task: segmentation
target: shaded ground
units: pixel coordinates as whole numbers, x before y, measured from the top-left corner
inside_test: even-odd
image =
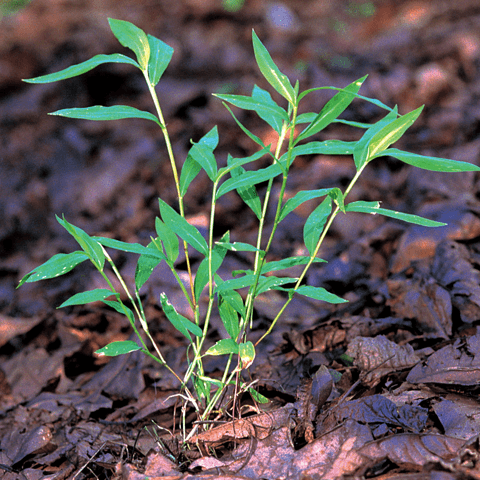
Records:
[[[1,189],[0,194],[0,470],[4,478],[142,478],[133,471],[147,468],[148,478],[179,478],[190,464],[189,478],[225,475],[240,478],[338,478],[344,476],[435,478],[479,478],[480,413],[478,398],[480,378],[479,195],[478,175],[471,173],[446,175],[414,170],[389,159],[370,166],[351,198],[384,201],[383,206],[448,222],[450,226],[436,230],[408,226],[376,216],[359,215],[339,216],[321,254],[329,263],[311,270],[308,284],[327,287],[351,302],[338,308],[296,299],[270,337],[261,344],[251,374],[279,406],[267,419],[278,427],[265,436],[248,426],[233,446],[225,430],[204,441],[216,447],[216,457],[190,463],[193,457],[178,451],[174,441],[151,423],[172,430],[177,382],[143,357],[118,357],[108,363],[92,354],[98,347],[130,335],[128,321],[99,305],[54,309],[72,294],[101,285],[92,271],[81,269],[57,280],[14,288],[21,277],[54,254],[75,250],[75,245],[53,218],[56,213],[89,232],[145,244],[154,230],[158,194],[170,202],[176,197],[159,130],[140,120],[102,123],[64,120],[45,113],[65,107],[125,103],[147,110],[152,107],[139,75],[125,66],[101,67],[79,78],[42,86],[23,85],[19,79],[55,71],[98,54],[122,51],[108,29],[106,16],[129,20],[175,47],[174,59],[158,88],[178,159],[184,158],[191,138],[196,140],[218,123],[220,134],[219,156],[248,154],[254,151],[250,140],[242,138],[227,111],[210,93],[222,91],[249,94],[254,83],[263,84],[254,65],[250,37],[253,26],[283,71],[300,80],[302,89],[325,85],[343,86],[369,73],[361,93],[398,107],[402,114],[425,103],[425,111],[397,147],[420,153],[480,163],[480,59],[480,8],[477,1],[350,2],[288,1],[275,5],[253,0],[237,13],[228,13],[215,0],[140,3],[117,1],[34,0],[20,15],[1,19],[0,60]],[[341,375],[316,419],[315,439],[302,448],[289,444],[288,402],[294,401],[301,378],[317,371],[322,364]],[[184,368],[183,341],[161,315],[157,296],[164,290],[174,305],[181,299],[166,272],[159,269],[145,294],[147,317],[168,361],[180,371]],[[352,159],[312,157],[298,159],[288,190],[344,186],[354,172]],[[255,217],[232,194],[219,207],[219,233],[230,228],[233,239],[251,241]],[[272,250],[277,257],[303,251],[301,225],[315,205],[307,204],[290,216]],[[207,177],[200,178],[189,204],[188,218],[202,226],[209,200]],[[270,293],[257,306],[253,337],[260,338],[275,314],[281,299]],[[381,112],[358,101],[344,117],[369,123],[378,119]],[[268,143],[269,132],[248,113],[241,119]],[[119,256],[115,259],[126,278],[133,278],[135,259]],[[328,129],[323,138],[353,139],[350,131],[340,126]],[[330,94],[319,93],[308,107],[318,112]],[[220,321],[214,319],[211,342],[223,336]],[[244,268],[246,259],[234,255],[227,268]],[[222,367],[213,359],[205,365],[212,375]],[[277,18],[286,19],[288,6],[293,18],[287,29]],[[344,364],[344,352],[355,358],[354,367]]]

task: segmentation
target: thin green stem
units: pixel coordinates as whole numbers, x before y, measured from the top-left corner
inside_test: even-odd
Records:
[[[304,278],[307,272],[314,261],[329,230],[335,218],[340,211],[340,207],[337,205],[325,225],[314,250],[308,262],[305,266],[295,285],[290,293],[288,298],[272,322],[268,329],[255,344],[256,347],[266,336],[270,334],[276,323],[287,307],[292,300],[295,292],[301,285]],[[363,171],[364,167],[362,167],[354,176],[344,193],[344,200],[352,188]]]

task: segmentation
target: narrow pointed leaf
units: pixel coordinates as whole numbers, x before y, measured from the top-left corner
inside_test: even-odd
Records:
[[[348,301],[330,292],[323,288],[319,287],[310,286],[302,285],[294,292],[306,296],[310,298],[323,301],[334,304],[347,303]]]
[[[300,265],[305,265],[310,261],[310,257],[306,256],[299,256],[297,257],[290,257],[277,261],[273,261],[265,263],[261,269],[261,273],[264,274],[274,271],[277,271]],[[312,263],[326,263],[326,261],[320,258],[316,257]]]
[[[218,171],[220,177],[225,175],[234,169],[240,166],[253,162],[262,158],[265,154],[269,153],[269,148],[265,147],[260,150],[251,156],[238,158],[233,158],[229,153],[227,160],[227,166],[222,168]]]
[[[105,257],[102,248],[98,242],[97,242],[83,230],[71,224],[64,219],[60,219],[57,215],[56,217],[57,221],[73,236],[80,246],[83,249],[97,269],[102,270],[105,262]]]
[[[174,50],[174,49],[159,39],[149,34],[147,34],[148,41],[150,46],[150,57],[148,63],[148,76],[153,86],[157,85],[160,79],[171,60]]]
[[[202,335],[202,331],[199,326],[189,320],[185,317],[178,313],[168,300],[165,294],[163,292],[160,296],[160,300],[162,309],[170,322],[171,322],[173,326],[189,340],[191,339],[189,332],[196,336],[201,337]]]
[[[259,137],[254,134],[249,130],[239,121],[230,108],[225,102],[222,102],[225,107],[229,112],[237,124],[246,135],[263,148],[267,148],[263,142]]]
[[[43,264],[35,268],[23,277],[19,283],[17,288],[26,283],[35,282],[41,280],[54,278],[69,272],[76,266],[89,258],[84,252],[78,251],[67,254],[57,254],[53,256]]]
[[[331,194],[337,190],[339,194],[343,197],[342,192],[336,187],[330,188],[303,191],[298,192],[291,198],[287,200],[281,210],[279,221],[281,221],[290,213],[296,208],[303,203],[307,201]]]
[[[243,288],[251,286],[255,280],[255,274],[250,274],[238,278],[234,278],[226,281],[219,285],[217,285],[215,290],[217,294],[223,295],[223,293],[230,290],[234,290]]]
[[[190,149],[189,154],[205,171],[213,183],[217,177],[217,165],[215,157],[212,150],[208,146],[199,144],[194,144],[192,148]]]
[[[140,68],[139,64],[134,60],[122,54],[112,54],[108,55],[104,54],[99,54],[86,61],[79,64],[68,67],[60,71],[45,75],[29,79],[24,79],[23,81],[28,83],[39,84],[54,82],[78,76],[89,71],[102,64],[109,63],[119,63],[130,64]]]
[[[238,312],[232,307],[230,303],[221,296],[219,298],[218,307],[219,313],[223,324],[227,332],[231,339],[236,340],[240,332],[240,328],[238,316]]]
[[[177,235],[163,222],[156,216],[155,222],[155,226],[157,234],[159,238],[162,242],[164,247],[166,256],[172,266],[177,259],[179,254],[179,241]]]
[[[135,273],[135,286],[138,291],[146,282],[150,277],[154,270],[163,260],[167,261],[167,259],[157,248],[152,241],[147,247],[148,253],[141,255],[138,260]]]
[[[213,356],[229,354],[238,354],[239,350],[239,345],[231,338],[227,339],[222,339],[218,341],[218,342],[208,349],[205,355],[211,355]]]
[[[171,207],[162,200],[159,199],[160,210],[163,220],[167,226],[188,244],[204,255],[208,256],[208,246],[206,241],[196,227],[188,223],[186,219],[179,214]]]
[[[232,242],[220,241],[215,244],[228,250],[233,251],[240,251],[259,252],[263,252],[263,251],[250,244],[249,244],[242,242]]]
[[[147,70],[150,56],[150,45],[146,34],[139,28],[130,22],[109,18],[108,21],[113,34],[123,46],[130,49],[135,53],[138,62],[142,70]]]
[[[346,205],[346,211],[359,212],[364,213],[377,214],[404,221],[410,223],[428,227],[438,227],[448,225],[445,223],[431,220],[415,215],[395,211],[382,208],[379,207],[379,202],[369,202],[357,201]]]
[[[353,141],[343,141],[332,139],[334,140],[319,141],[315,141],[305,144],[296,146],[292,149],[292,153],[296,156],[313,154],[316,155],[322,154],[329,155],[352,155],[357,142]]]
[[[120,119],[133,118],[145,119],[150,120],[160,125],[160,123],[156,116],[149,112],[143,111],[130,106],[123,105],[107,106],[97,106],[99,105],[83,108],[72,108],[59,110],[49,114],[51,115],[60,116],[71,118],[97,121],[116,120]]]
[[[332,199],[328,196],[310,215],[304,225],[304,242],[311,256],[312,256],[325,224],[332,210]]]
[[[372,158],[377,158],[383,156],[391,156],[403,162],[425,170],[444,172],[454,172],[479,171],[480,167],[471,163],[436,157],[426,156],[403,151],[392,148],[383,151]]]
[[[198,268],[195,276],[194,285],[195,298],[198,301],[203,290],[209,281],[209,260],[208,256],[203,259]],[[212,249],[211,272],[213,276],[221,265],[226,255],[227,251],[223,246],[216,243]],[[227,242],[230,240],[230,233],[227,231],[223,236],[221,240]]]
[[[260,295],[260,294],[276,288],[276,287],[285,285],[286,284],[293,284],[297,282],[298,278],[269,276],[267,277],[261,276],[259,282],[255,291],[255,295]]]
[[[119,313],[127,316],[132,323],[134,320],[134,315],[132,310],[122,303],[118,301],[114,301],[103,299],[102,302],[110,307]]]
[[[415,121],[423,110],[424,106],[422,106],[396,119],[384,127],[372,137],[369,143],[369,157],[372,157],[388,148],[392,143],[396,142]]]
[[[180,189],[181,195],[185,195],[190,184],[198,174],[201,168],[200,164],[196,162],[189,152],[182,168],[180,178]],[[196,145],[203,145],[209,147],[213,151],[217,147],[219,139],[218,134],[218,129],[215,127],[202,137]]]
[[[106,298],[110,296],[115,295],[115,293],[107,289],[96,289],[90,291],[82,292],[74,295],[60,305],[58,308],[75,305],[81,305],[89,303],[98,301],[102,301]]]
[[[246,312],[244,303],[242,298],[240,294],[234,290],[226,288],[219,295],[222,299],[222,301],[226,301],[230,305],[244,318]],[[214,278],[215,278],[215,282],[217,286],[216,291],[217,291],[219,287],[225,283],[219,276],[217,273]]]
[[[296,143],[319,132],[329,125],[334,120],[349,106],[358,91],[367,77],[365,76],[358,80],[357,80],[346,87],[327,102],[320,112],[310,125],[305,128],[296,139]]]
[[[265,78],[275,90],[292,104],[295,104],[295,92],[287,76],[280,71],[273,61],[269,53],[254,31],[252,31],[252,37],[254,50],[256,61],[261,72]]]
[[[370,144],[372,138],[386,126],[392,123],[397,117],[397,107],[396,107],[384,117],[369,128],[363,135],[361,139],[357,142],[353,152],[354,160],[357,171],[364,167],[365,164],[371,159]]]
[[[102,237],[91,237],[91,238],[105,247],[111,248],[125,252],[139,254],[141,255],[144,254],[155,256],[162,260],[166,258],[162,253],[157,250],[152,250],[147,247],[137,243],[131,243],[125,242],[110,238]]]
[[[277,163],[265,168],[254,171],[248,171],[238,177],[231,178],[225,181],[218,189],[216,197],[217,200],[223,195],[228,192],[240,188],[245,188],[271,179],[283,173],[281,165]]]
[[[143,349],[136,342],[132,341],[115,341],[96,351],[95,350],[95,354],[102,356],[116,356],[133,352],[133,351],[137,351]]]

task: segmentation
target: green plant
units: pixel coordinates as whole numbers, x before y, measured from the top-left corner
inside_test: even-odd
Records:
[[[251,365],[255,356],[255,346],[249,339],[254,303],[259,295],[272,290],[284,291],[285,303],[257,344],[270,333],[295,294],[333,303],[346,301],[322,288],[305,285],[305,274],[314,262],[324,262],[316,256],[330,227],[338,213],[359,212],[383,215],[408,222],[431,227],[445,225],[421,217],[380,208],[379,202],[356,201],[347,203],[347,196],[368,164],[379,157],[389,156],[423,169],[448,172],[480,170],[477,166],[468,163],[420,155],[390,148],[414,122],[422,111],[422,106],[404,116],[377,100],[360,96],[358,92],[366,76],[343,88],[325,87],[312,88],[300,93],[298,81],[294,86],[278,68],[254,31],[253,46],[258,67],[268,83],[287,103],[286,109],[277,104],[266,90],[254,86],[251,96],[224,94],[216,95],[225,105],[242,131],[259,147],[257,152],[245,158],[234,158],[229,155],[225,166],[220,167],[214,155],[219,140],[216,126],[192,146],[179,172],[167,128],[155,88],[174,53],[171,47],[126,21],[109,19],[111,30],[121,44],[135,52],[136,60],[121,54],[99,55],[58,72],[27,80],[31,83],[48,83],[77,76],[105,63],[124,63],[137,67],[143,74],[157,114],[122,105],[64,109],[52,114],[76,119],[105,120],[140,118],[155,122],[163,132],[178,199],[178,211],[159,198],[160,215],[155,222],[156,234],[147,246],[126,243],[115,239],[92,236],[61,218],[56,219],[77,240],[81,250],[66,254],[58,254],[23,277],[19,285],[65,274],[84,261],[90,260],[104,280],[107,287],[76,294],[59,307],[101,301],[127,317],[139,341],[114,342],[98,350],[99,354],[114,356],[140,350],[171,371],[181,382],[185,397],[193,404],[201,418],[206,419],[217,406],[220,396],[229,384],[236,384],[259,400],[264,400],[251,386],[243,384],[239,373]],[[173,372],[152,337],[139,295],[140,290],[160,262],[167,262],[191,308],[191,320],[179,314],[164,293],[160,293],[160,304],[166,317],[189,341],[188,367],[185,373]],[[309,154],[352,155],[357,170],[345,192],[337,187],[300,191],[285,201],[284,194],[290,169],[296,157]],[[220,196],[235,190],[259,219],[256,245],[231,240],[228,231],[218,241],[213,237],[216,206]],[[308,255],[269,261],[268,254],[279,224],[302,202],[323,198],[305,222],[303,236]],[[212,182],[210,219],[207,239],[186,220],[184,199],[190,185],[202,168]],[[274,151],[239,121],[227,104],[256,112],[279,136]],[[373,125],[338,119],[355,98],[370,102],[387,111],[386,115]],[[115,249],[139,255],[134,285],[128,288],[106,249]],[[217,273],[228,251],[253,251],[252,269],[233,272],[230,279],[221,278]],[[340,122],[364,131],[358,141],[310,140],[332,122]],[[299,105],[305,97],[321,89],[335,90],[335,94],[318,113],[299,113]],[[206,350],[204,346],[214,307],[218,310],[228,336]],[[205,355],[226,355],[224,374],[220,380],[205,375],[202,360]],[[184,286],[175,265],[181,247],[185,253],[189,284]],[[129,304],[124,303],[105,272],[106,265],[110,266],[129,298]],[[189,256],[188,245],[198,251],[204,258],[194,273]],[[265,233],[266,213],[270,202],[274,202],[275,215],[271,232]],[[304,268],[299,277],[276,276],[275,272],[300,265]],[[272,163],[267,167],[247,171],[243,167],[268,156]],[[200,294],[207,289],[208,303],[205,316],[201,318],[199,306]],[[273,200],[272,189],[275,181],[281,186],[278,200]],[[258,194],[256,185],[267,183],[262,195]],[[243,296],[238,292],[248,290]]]

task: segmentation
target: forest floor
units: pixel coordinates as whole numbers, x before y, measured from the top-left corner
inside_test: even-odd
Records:
[[[235,436],[217,428],[201,448],[183,448],[179,443],[179,383],[149,359],[135,354],[107,359],[93,353],[111,341],[129,339],[132,333],[127,319],[100,303],[55,309],[74,293],[103,286],[94,269],[78,267],[66,276],[17,288],[20,278],[53,255],[77,250],[76,244],[55,220],[55,213],[92,234],[146,244],[155,231],[159,195],[173,206],[176,196],[160,130],[144,121],[90,122],[46,115],[61,108],[122,103],[153,111],[139,72],[124,65],[104,65],[82,76],[58,83],[31,86],[20,79],[50,73],[102,53],[125,52],[108,29],[107,17],[128,20],[175,48],[174,58],[157,88],[177,159],[184,159],[191,144],[218,124],[220,143],[216,151],[219,159],[254,154],[255,148],[212,92],[250,94],[254,84],[267,88],[254,61],[250,32],[253,27],[282,71],[304,89],[330,85],[341,88],[368,74],[360,93],[407,113],[425,103],[423,114],[395,146],[412,152],[480,164],[480,7],[478,0],[324,1],[308,0],[273,2],[250,0],[237,12],[226,11],[219,0],[196,0],[133,2],[122,0],[35,0],[16,15],[0,18],[0,370],[0,479],[281,478],[299,479],[372,478],[445,479],[480,478],[480,175],[471,172],[446,174],[416,169],[387,157],[370,164],[349,199],[383,202],[381,206],[446,222],[448,226],[436,229],[409,225],[377,215],[357,214],[339,215],[319,255],[329,262],[313,266],[307,284],[327,288],[350,302],[336,306],[296,297],[270,335],[260,344],[250,374],[260,392],[271,400],[270,413],[234,425]],[[166,269],[158,267],[143,294],[149,326],[168,362],[180,372],[186,368],[186,341],[167,321],[158,305],[161,291],[186,317],[191,314]],[[345,188],[355,172],[352,157],[310,156],[296,158],[287,192],[335,186]],[[304,378],[326,371],[337,380],[315,420],[314,437],[292,445],[291,405]],[[254,242],[256,216],[233,193],[218,204],[217,235],[230,230],[232,240]],[[304,250],[302,226],[316,204],[310,201],[290,215],[280,228],[271,253],[276,260]],[[208,177],[199,175],[188,199],[187,218],[200,228],[205,224],[210,203]],[[284,300],[280,292],[269,291],[256,304],[252,336],[257,340],[266,330]],[[344,114],[345,119],[371,123],[382,117],[381,109],[356,99]],[[240,120],[267,144],[272,142],[270,131],[251,113],[241,113]],[[318,137],[357,140],[358,132],[337,122]],[[233,269],[247,269],[249,256],[231,255],[219,272],[223,278]],[[133,280],[136,257],[118,254],[114,258],[125,278]],[[310,97],[309,111],[319,111],[333,93],[323,89]],[[226,335],[220,319],[213,317],[210,344]],[[206,374],[216,376],[222,369],[221,357],[205,361]],[[196,414],[187,410],[187,425],[190,429]],[[271,428],[253,427],[264,418]]]

